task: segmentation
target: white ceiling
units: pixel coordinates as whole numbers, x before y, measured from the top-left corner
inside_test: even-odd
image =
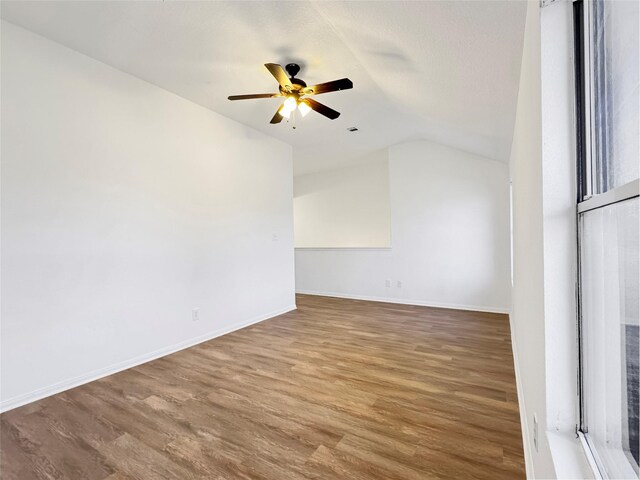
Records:
[[[509,156],[515,112],[526,7],[526,1],[318,1],[205,2],[177,1],[2,1],[1,18],[26,28],[293,145],[296,174],[357,162],[370,152],[408,140],[429,139],[504,162]],[[298,76],[310,85],[349,76],[355,89],[314,97],[343,114],[334,122],[312,112],[292,129],[289,124],[269,125],[280,99],[267,99],[229,102],[228,94],[277,92],[277,83],[262,64],[269,62],[285,64],[295,60],[304,67]],[[345,130],[353,125],[360,129],[356,134]]]

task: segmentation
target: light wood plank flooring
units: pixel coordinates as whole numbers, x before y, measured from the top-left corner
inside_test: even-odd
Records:
[[[363,479],[515,479],[524,477],[523,454],[508,319],[502,315],[299,295],[298,310],[0,415],[2,479],[144,480],[163,479]]]

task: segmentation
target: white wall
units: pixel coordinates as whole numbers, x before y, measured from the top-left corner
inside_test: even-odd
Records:
[[[2,408],[8,408],[293,308],[294,304],[291,147],[158,88],[10,24],[2,22],[2,382]],[[199,308],[200,320],[192,321],[192,308]]]
[[[389,247],[391,242],[389,182],[388,153],[386,148],[370,155],[365,164],[296,176],[294,184],[294,216],[295,244],[296,248],[311,247]]]
[[[578,419],[577,384],[576,293],[575,289],[577,248],[576,225],[576,195],[572,2],[555,2],[540,10],[537,2],[529,2],[525,34],[517,112],[510,163],[512,185],[513,249],[513,278],[511,324],[528,478],[592,478],[582,447],[576,438],[574,429]],[[534,444],[534,415],[538,422],[538,449]]]
[[[489,311],[507,311],[509,303],[510,279],[508,170],[506,165],[438,144],[422,141],[389,147],[392,245],[391,249],[296,249],[296,290],[302,292]]]
[[[545,343],[547,369],[547,428],[560,431],[573,431],[578,417],[576,374],[577,370],[576,303],[577,253],[576,208],[576,153],[574,113],[575,82],[573,72],[573,15],[571,2],[561,2],[551,8],[545,8],[541,13],[541,99],[543,204]]]
[[[545,339],[544,322],[544,300],[542,204],[542,143],[541,118],[540,19],[538,2],[528,2],[528,6],[517,109],[510,161],[510,171],[512,186],[513,281],[511,315],[512,337],[518,381],[521,418],[528,478],[555,478],[545,431],[546,419],[545,396],[546,392],[544,343]],[[539,424],[539,443],[537,453],[533,445],[534,414]]]

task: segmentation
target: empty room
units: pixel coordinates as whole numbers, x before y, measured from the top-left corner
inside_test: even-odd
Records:
[[[634,0],[120,1],[2,0],[0,4],[0,478],[4,480],[396,480],[639,479],[639,326],[640,2]]]

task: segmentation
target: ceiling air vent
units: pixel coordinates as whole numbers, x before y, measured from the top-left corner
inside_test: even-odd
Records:
[[[350,127],[346,129],[350,132],[354,132],[358,131],[358,128],[356,127]]]

